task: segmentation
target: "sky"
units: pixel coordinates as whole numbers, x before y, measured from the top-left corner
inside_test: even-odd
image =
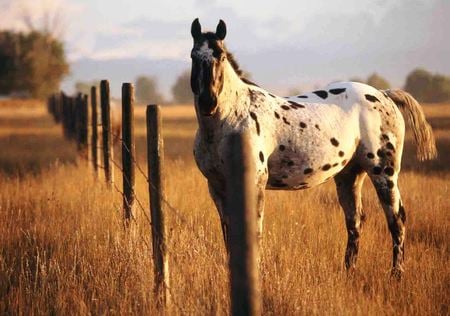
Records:
[[[220,18],[227,23],[227,45],[255,81],[267,85],[280,92],[297,86],[301,89],[351,77],[365,77],[375,71],[386,77],[396,86],[401,86],[407,73],[417,66],[424,67],[434,72],[450,75],[450,0],[289,0],[285,1],[199,0],[169,1],[135,0],[0,0],[0,11],[3,11],[0,28],[24,29],[24,15],[37,26],[43,25],[43,17],[50,16],[50,28],[65,41],[69,60],[73,63],[70,81],[85,79],[76,77],[87,74],[81,70],[87,61],[107,66],[111,62],[136,60],[136,64],[164,60],[189,67],[189,59],[192,42],[190,35],[190,24],[194,18],[199,17],[204,30],[214,30]],[[178,74],[173,74],[174,81]]]

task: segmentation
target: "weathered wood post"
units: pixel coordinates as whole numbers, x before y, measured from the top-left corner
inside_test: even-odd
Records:
[[[62,125],[64,137],[67,139],[69,138],[68,123],[68,101],[67,96],[63,93],[65,92],[61,92],[62,106]]]
[[[70,139],[77,141],[77,133],[78,121],[77,100],[78,100],[77,96],[73,97],[70,97],[70,113],[71,111],[70,118]]]
[[[147,152],[148,164],[149,186],[150,208],[152,227],[152,238],[154,265],[155,281],[155,292],[159,306],[168,306],[170,301],[168,289],[169,285],[169,268],[167,254],[167,246],[166,242],[167,236],[165,207],[164,203],[165,195],[164,162],[163,142],[162,133],[162,121],[159,105],[148,105],[146,111],[147,137]]]
[[[77,142],[79,154],[86,160],[89,160],[88,153],[88,121],[89,119],[88,114],[88,110],[87,95],[83,94],[79,94],[77,100],[78,98],[77,111]]]
[[[123,190],[124,193],[123,198],[123,205],[125,222],[127,225],[132,218],[134,210],[134,197],[135,175],[135,152],[134,129],[134,86],[130,83],[123,83],[122,88],[122,146]]]
[[[97,92],[97,88],[93,85],[90,92],[91,108],[91,152],[92,164],[94,171],[95,176],[98,176],[98,121]]]
[[[259,283],[258,248],[256,225],[257,218],[256,209],[255,184],[255,169],[252,157],[251,143],[248,134],[239,134],[231,135],[229,140],[230,142],[229,150],[226,161],[227,173],[227,196],[225,206],[225,211],[230,217],[230,223],[229,230],[230,234],[229,241],[230,253],[229,260],[231,295],[231,315],[261,315],[261,303]]]
[[[60,123],[61,122],[62,104],[61,95],[60,93],[56,93],[55,95],[54,93],[55,103],[55,119],[56,123]]]
[[[75,140],[77,144],[77,148],[79,152],[81,149],[81,144],[82,134],[81,136],[82,130],[82,112],[83,108],[82,101],[82,94],[78,93],[75,98]]]
[[[103,154],[103,164],[105,172],[105,178],[107,185],[111,188],[114,181],[114,175],[112,166],[111,161],[113,157],[111,126],[110,109],[110,91],[109,82],[106,80],[102,80],[100,84],[101,104],[102,135],[103,143],[102,142]]]

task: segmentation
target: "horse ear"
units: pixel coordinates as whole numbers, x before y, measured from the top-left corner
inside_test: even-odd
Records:
[[[221,40],[223,40],[225,38],[227,30],[226,29],[226,25],[224,21],[222,20],[220,20],[217,26],[216,31],[216,36]]]
[[[201,26],[197,17],[192,23],[191,28],[191,34],[194,39],[198,39],[201,35]]]

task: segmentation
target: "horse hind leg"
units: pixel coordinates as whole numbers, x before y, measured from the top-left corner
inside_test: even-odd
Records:
[[[406,220],[406,216],[404,208],[402,204],[400,194],[397,183],[397,174],[390,175],[384,174],[375,175],[371,173],[370,177],[375,187],[379,199],[382,205],[386,218],[392,239],[393,255],[392,275],[397,278],[400,279],[404,271],[404,251],[405,229],[404,224]]]
[[[361,188],[365,178],[366,174],[359,166],[353,165],[354,166],[349,165],[335,177],[335,181],[338,195],[339,202],[344,211],[348,237],[347,245],[345,255],[345,266],[347,270],[355,267],[359,248],[359,241],[361,226],[361,222],[364,218],[362,210],[361,192]]]

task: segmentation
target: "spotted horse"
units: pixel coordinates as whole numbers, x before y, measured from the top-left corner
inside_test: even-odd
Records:
[[[194,147],[194,154],[197,165],[208,181],[209,190],[220,215],[225,242],[228,249],[229,215],[225,213],[224,203],[227,191],[225,159],[228,148],[228,139],[231,134],[248,131],[253,145],[252,152],[256,165],[255,183],[257,190],[258,235],[262,235],[265,190],[294,190],[311,188],[334,178],[340,204],[344,210],[348,239],[345,255],[345,265],[348,270],[356,264],[362,217],[361,188],[367,174],[374,185],[385,214],[393,242],[393,274],[400,276],[403,270],[405,229],[405,210],[401,200],[398,184],[405,130],[405,125],[401,110],[409,121],[414,133],[418,158],[422,160],[434,158],[437,154],[433,134],[420,106],[411,95],[401,90],[379,90],[364,84],[352,82],[335,82],[320,90],[292,97],[281,97],[262,89],[245,78],[232,54],[227,51],[224,41],[226,34],[226,24],[220,19],[215,32],[202,32],[199,20],[195,18],[191,27],[191,34],[193,38],[191,84],[194,95],[198,127]]]

